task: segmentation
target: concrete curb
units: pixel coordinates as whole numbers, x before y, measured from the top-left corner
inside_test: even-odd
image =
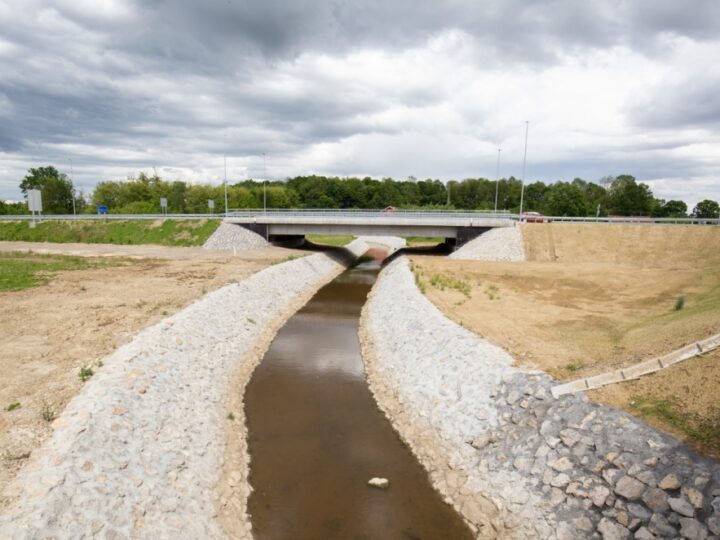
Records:
[[[686,360],[713,350],[720,346],[720,334],[716,334],[710,337],[679,349],[665,355],[658,357],[624,368],[602,374],[565,383],[552,387],[552,396],[557,397],[567,394],[587,390],[596,389],[611,384],[638,379],[643,376],[653,373],[680,363]]]

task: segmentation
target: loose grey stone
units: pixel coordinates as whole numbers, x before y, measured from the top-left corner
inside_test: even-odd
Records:
[[[712,516],[707,521],[707,525],[711,533],[715,535],[720,535],[720,517],[716,516]]]
[[[649,488],[643,496],[643,501],[652,512],[662,513],[668,510],[669,506],[667,501],[668,499],[666,492],[658,488]]]
[[[645,489],[645,485],[634,478],[626,476],[619,480],[614,489],[615,493],[629,500],[636,500],[641,497]]]
[[[638,540],[656,540],[656,536],[651,533],[647,528],[643,526],[638,529],[634,536]]]
[[[594,505],[601,508],[604,506],[607,499],[610,494],[610,490],[604,486],[597,486],[590,491],[590,497]]]
[[[634,503],[630,503],[628,506],[628,511],[634,516],[644,521],[648,521],[653,514],[642,505]]]
[[[622,540],[630,538],[630,532],[623,526],[613,522],[603,516],[597,527],[597,531],[601,534],[603,540]]]
[[[483,434],[472,440],[471,445],[475,448],[479,450],[483,449],[490,443],[490,438],[487,434]]]
[[[676,512],[681,515],[688,517],[693,517],[695,512],[694,508],[686,498],[682,497],[676,498],[669,498],[668,503],[672,510]]]
[[[695,509],[702,509],[704,505],[704,498],[702,493],[696,489],[692,487],[686,486],[682,486],[681,492],[689,501]]]
[[[552,479],[551,484],[554,487],[564,487],[568,484],[570,480],[567,474],[563,473],[560,473]]]
[[[650,471],[643,471],[634,475],[637,479],[645,484],[650,487],[653,488],[657,486],[657,481],[654,473]]]
[[[614,468],[603,470],[602,475],[606,482],[611,485],[614,485],[618,478],[622,475],[622,471],[618,469]]]
[[[683,537],[692,540],[704,540],[707,538],[708,534],[707,528],[698,521],[698,520],[690,518],[680,518],[681,529],[680,532]]]
[[[674,538],[677,534],[677,530],[669,523],[665,517],[658,513],[654,513],[650,521],[649,526],[650,531],[656,535],[663,537],[669,537]]]
[[[551,467],[558,472],[565,472],[573,468],[573,463],[566,457],[561,457],[561,458],[551,463]]]
[[[681,486],[680,480],[678,478],[674,473],[670,473],[663,478],[658,485],[661,489],[666,490],[675,490],[680,488]]]

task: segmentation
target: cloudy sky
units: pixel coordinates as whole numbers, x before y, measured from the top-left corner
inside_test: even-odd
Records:
[[[716,0],[481,0],[357,0],[22,0],[0,0],[0,198],[20,199],[18,184],[28,167],[51,164],[69,173],[72,159],[76,183],[87,192],[99,181],[154,170],[168,179],[222,182],[224,153],[230,180],[263,176],[263,151],[267,156],[267,177],[279,179],[305,173],[431,178],[495,177],[497,149],[502,148],[501,175],[521,175],[526,120],[529,124],[527,179],[550,181],[580,177],[595,181],[604,176],[628,173],[649,183],[657,196],[682,199],[692,205],[705,196],[720,200],[720,3]]]

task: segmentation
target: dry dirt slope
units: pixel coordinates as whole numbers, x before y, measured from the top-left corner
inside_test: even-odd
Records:
[[[660,354],[720,331],[720,231],[719,227],[570,224],[525,224],[523,231],[529,261],[525,263],[468,262],[429,257],[413,257],[414,265],[429,298],[451,318],[511,352],[518,362],[543,369],[561,380],[590,375]],[[708,427],[720,420],[716,412],[693,398],[693,419],[686,416],[695,382],[704,390],[708,381],[718,380],[718,365],[689,361],[683,369],[689,370],[685,377],[667,380],[667,399],[650,416],[669,418],[668,407],[675,407],[675,417],[684,419],[673,423]],[[629,390],[595,397],[640,414],[638,403],[644,403],[642,395],[627,395],[642,390],[628,385]],[[685,300],[682,310],[675,309],[679,296]],[[706,449],[720,444],[720,436],[716,442],[704,443]],[[705,402],[716,399],[711,392],[706,394]]]

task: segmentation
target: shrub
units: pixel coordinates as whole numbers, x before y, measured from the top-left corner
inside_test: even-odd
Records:
[[[79,377],[83,383],[84,382],[94,375],[94,371],[90,368],[88,367],[84,367],[80,369],[79,376]]]
[[[675,311],[679,311],[683,309],[685,301],[684,296],[680,295],[677,299],[674,307]]]

